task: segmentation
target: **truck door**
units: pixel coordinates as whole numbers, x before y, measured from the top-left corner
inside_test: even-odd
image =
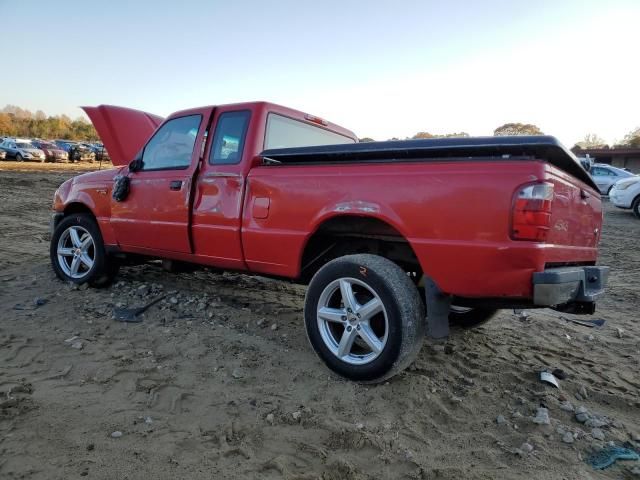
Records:
[[[212,108],[188,110],[168,119],[159,127],[148,141],[141,152],[142,168],[135,172],[129,172],[130,182],[130,193],[123,202],[112,201],[112,210],[111,223],[119,243],[126,250],[126,246],[155,251],[190,253],[191,249],[189,237],[190,198],[193,178],[200,156],[203,138],[211,113]]]
[[[254,153],[250,145],[245,145],[247,138],[254,138],[257,133],[249,131],[252,111],[232,106],[216,108],[211,136],[197,181],[193,206],[192,232],[195,252],[203,261],[219,267],[242,269],[246,268],[242,253],[240,233],[242,206],[246,171]]]

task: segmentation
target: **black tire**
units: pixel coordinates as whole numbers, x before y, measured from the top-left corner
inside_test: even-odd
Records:
[[[15,158],[17,162],[23,162],[23,158],[21,154],[19,153],[17,153]]]
[[[634,214],[637,218],[640,218],[640,196],[637,196],[632,203],[632,207],[631,207]]]
[[[451,324],[464,328],[473,328],[485,323],[491,319],[497,314],[498,310],[487,308],[477,308],[463,309],[459,307],[453,307],[449,315],[449,319]]]
[[[328,368],[335,373],[345,378],[365,383],[375,383],[384,381],[406,368],[416,357],[422,345],[426,328],[424,307],[417,289],[403,270],[396,264],[385,258],[368,254],[359,254],[340,257],[329,262],[316,273],[310,283],[306,294],[304,311],[306,331],[312,347]],[[348,329],[353,329],[356,340],[350,343],[358,349],[367,346],[362,340],[359,324],[349,322],[360,322],[354,316],[367,301],[358,295],[373,293],[382,304],[383,311],[371,316],[370,331],[382,324],[382,328],[386,333],[378,353],[372,351],[368,355],[378,355],[362,364],[354,364],[344,360],[331,350],[323,336],[320,325],[323,320],[318,320],[318,308],[322,298],[333,298],[325,293],[341,279],[356,282],[352,291],[358,306],[348,319],[342,316],[343,323],[326,323],[337,329],[336,337],[342,337]],[[342,293],[338,292],[338,308],[347,307],[341,303]],[[353,347],[349,347],[349,358]]]
[[[93,216],[89,214],[78,213],[66,216],[56,227],[51,238],[50,249],[50,256],[52,267],[55,273],[61,280],[78,284],[88,283],[91,287],[103,287],[109,285],[119,270],[119,263],[112,257],[107,256],[100,230]],[[69,229],[75,226],[80,227],[88,233],[93,241],[93,263],[91,267],[84,272],[82,272],[82,276],[78,278],[73,277],[64,271],[64,267],[61,266],[58,254],[58,244],[63,234]]]

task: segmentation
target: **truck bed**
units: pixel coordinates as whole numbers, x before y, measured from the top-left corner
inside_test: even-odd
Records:
[[[595,189],[597,188],[591,177],[583,168],[577,158],[553,136],[511,136],[509,137],[463,137],[375,142],[264,150],[261,154],[265,165],[298,164],[357,163],[378,163],[423,161],[453,161],[458,160],[467,162],[473,159],[481,160],[485,158],[494,161],[498,158],[512,161],[518,159],[527,160],[538,159],[546,161]]]

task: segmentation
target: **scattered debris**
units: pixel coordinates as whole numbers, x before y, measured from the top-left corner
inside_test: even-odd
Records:
[[[531,453],[534,449],[534,448],[530,443],[526,442],[522,444],[519,450],[526,454],[529,453]]]
[[[535,423],[541,425],[549,425],[550,423],[550,419],[548,411],[548,409],[543,407],[539,407],[537,410],[535,417],[532,418],[533,423]]]
[[[118,307],[114,308],[112,318],[118,321],[132,323],[138,323],[142,321],[138,316],[144,312],[153,305],[159,302],[164,299],[166,295],[162,295],[141,307],[133,308],[120,308]]]
[[[83,342],[79,341],[77,341],[71,344],[71,348],[73,348],[79,350],[83,349],[84,345]]]
[[[37,307],[45,305],[48,301],[46,298],[36,297],[34,300],[34,305]]]
[[[244,376],[242,372],[239,368],[237,368],[232,371],[232,377],[236,379],[240,379]]]
[[[616,331],[618,338],[623,338],[624,331],[625,330],[619,327],[616,327]]]
[[[271,330],[273,331],[277,330],[278,326],[276,323],[273,323],[271,326]]]
[[[605,435],[603,431],[599,428],[593,428],[591,432],[591,436],[595,439],[603,441],[605,440]]]
[[[119,438],[123,436],[123,433],[120,431],[115,431],[111,433],[111,437],[114,438]]]
[[[574,442],[574,435],[570,432],[565,432],[562,436],[562,442],[565,443],[570,444]]]
[[[540,379],[541,381],[552,385],[557,388],[559,388],[558,382],[556,378],[552,373],[544,371],[543,371],[541,372],[540,373]]]
[[[556,378],[560,380],[564,380],[568,378],[568,375],[564,370],[557,368],[553,370],[552,373]]]
[[[607,322],[602,319],[588,320],[578,319],[561,316],[559,318],[572,323],[591,328],[599,328],[603,326]]]
[[[565,411],[572,412],[574,411],[574,407],[569,401],[565,401],[560,404],[560,409]]]
[[[292,416],[294,420],[299,421],[302,415],[302,412],[298,411],[296,411],[292,413]]]
[[[504,416],[502,415],[498,415],[496,418],[496,422],[498,425],[502,425],[502,424],[506,423],[506,420]]]
[[[275,417],[274,417],[273,413],[270,413],[266,415],[266,421],[272,425],[274,424]]]
[[[640,460],[640,455],[629,448],[614,446],[609,446],[597,451],[590,456],[587,461],[594,469],[599,470],[605,469],[612,465],[619,460]]]

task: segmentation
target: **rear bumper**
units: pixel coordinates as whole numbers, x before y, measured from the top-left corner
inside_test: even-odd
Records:
[[[542,272],[533,273],[533,303],[538,306],[554,306],[574,303],[589,304],[594,304],[598,297],[604,294],[609,272],[609,267],[601,266],[587,266],[583,267],[568,267],[547,269]]]

